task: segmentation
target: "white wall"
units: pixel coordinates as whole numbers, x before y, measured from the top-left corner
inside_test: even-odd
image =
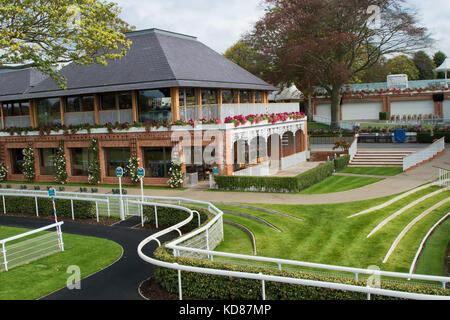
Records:
[[[382,112],[383,106],[381,102],[363,102],[359,103],[347,103],[342,106],[342,121],[365,120],[379,120],[379,113]]]
[[[446,119],[450,119],[450,100],[444,100],[443,105],[443,118]]]
[[[318,104],[316,108],[317,112],[317,116],[323,117],[329,119],[331,119],[331,104]]]
[[[421,114],[423,115],[434,114],[434,104],[433,100],[425,100],[423,101],[395,101],[391,102],[391,115],[401,115],[399,116],[408,115],[417,115]]]

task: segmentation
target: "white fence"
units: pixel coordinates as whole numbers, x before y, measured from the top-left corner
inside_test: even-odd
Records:
[[[354,140],[351,145],[348,151],[349,153],[350,158],[350,162],[352,162],[354,158],[357,154],[358,150],[358,135],[356,135]]]
[[[284,170],[297,165],[298,164],[302,163],[307,161],[307,152],[299,152],[301,153],[296,153],[290,156],[284,157],[280,159],[281,165],[280,163],[281,170]]]
[[[1,240],[0,241],[2,252],[2,260],[0,263],[0,271],[7,271],[15,267],[31,262],[60,251],[64,251],[64,247],[61,227],[64,222],[60,222],[51,225]],[[56,232],[48,232],[42,235],[34,236],[40,233],[54,228],[56,228]]]
[[[341,129],[348,130],[352,130],[356,127],[360,127],[360,123],[348,121],[339,121],[338,124]],[[316,115],[313,116],[313,121],[319,123],[330,126],[332,122],[331,119],[322,116]]]
[[[223,213],[212,204],[208,204],[208,210],[216,216],[208,224],[166,245],[168,249],[172,250],[175,256],[208,259],[214,261],[215,256],[253,263],[257,262],[272,263],[278,266],[279,271],[285,265],[353,273],[356,280],[360,274],[371,276],[375,275],[393,278],[423,280],[440,282],[444,288],[446,283],[450,282],[450,277],[441,277],[390,272],[336,266],[262,257],[211,251],[213,247],[219,243],[220,237],[211,238],[211,231],[215,230],[215,234],[224,234],[216,231],[223,228],[222,219]],[[141,242],[138,247],[138,254],[144,261],[163,268],[178,270],[178,287],[180,300],[182,300],[182,272],[190,272],[220,276],[250,279],[261,281],[261,289],[262,299],[265,300],[265,281],[326,288],[363,293],[370,299],[371,294],[398,298],[428,300],[450,300],[450,296],[438,296],[396,291],[331,282],[309,280],[269,275],[204,268],[182,265],[157,260],[144,254],[143,249],[148,243],[155,241],[160,245],[159,238],[175,230],[181,234],[179,229],[190,222],[194,213],[185,207],[184,211],[189,212],[190,216],[185,221],[151,236]],[[172,201],[186,202],[186,199],[180,200],[173,197]],[[140,205],[146,205],[145,201]]]
[[[441,152],[445,150],[445,137],[442,137],[441,139],[434,143],[430,146],[418,152],[412,154],[408,156],[403,159],[403,172],[423,162],[431,159]]]
[[[439,174],[438,181],[438,185],[444,187],[450,187],[450,171],[446,169],[440,168],[439,169]]]

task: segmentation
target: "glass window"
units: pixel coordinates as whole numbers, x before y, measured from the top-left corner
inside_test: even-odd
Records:
[[[240,90],[240,103],[252,103],[252,92],[249,90]]]
[[[38,125],[40,126],[53,125],[61,125],[60,102],[60,98],[49,98],[47,99],[38,99],[36,104]]]
[[[171,164],[171,155],[172,149],[165,147],[161,147],[159,148],[143,148],[146,173],[146,177],[163,178],[169,176],[169,171]]]
[[[236,104],[237,102],[237,90],[233,90],[223,89],[222,92],[222,103],[225,104]]]
[[[23,174],[23,166],[24,160],[23,149],[10,149],[10,156],[12,167],[12,174]]]
[[[207,105],[218,104],[218,90],[216,89],[202,89],[202,105]]]
[[[57,152],[57,149],[53,148],[50,148],[46,149],[39,149],[39,154],[40,174],[43,175],[54,175],[55,171],[54,164],[53,162]]]
[[[29,101],[18,101],[14,102],[8,102],[3,104],[4,112],[5,116],[28,116],[29,114],[30,107],[29,105]]]
[[[128,164],[130,157],[131,153],[129,148],[105,148],[104,151],[106,163],[106,175],[109,177],[116,177],[116,168],[121,167],[125,170]],[[128,176],[125,173],[124,176]]]
[[[85,112],[94,111],[94,96],[74,96],[72,97],[67,97],[65,100],[65,112]]]
[[[162,121],[166,120],[170,122],[172,121],[171,99],[170,90],[168,87],[163,89],[151,90],[139,91],[138,96],[139,118],[140,122],[150,121],[148,122],[158,121]]]
[[[132,109],[132,96],[131,92],[126,92],[124,93],[119,93],[118,96],[119,109]]]
[[[70,149],[71,160],[72,176],[88,176],[88,173],[89,163],[91,159],[91,155],[88,148],[72,148],[74,149]]]
[[[195,88],[185,88],[179,90],[179,105],[182,106],[190,106],[197,105],[197,99],[196,92]]]
[[[107,94],[102,94],[100,97],[101,102],[100,105],[101,105],[100,109],[103,110],[113,110],[117,109],[116,104],[116,94],[114,93],[105,93]]]
[[[255,91],[255,103],[263,103],[263,92],[261,91]]]

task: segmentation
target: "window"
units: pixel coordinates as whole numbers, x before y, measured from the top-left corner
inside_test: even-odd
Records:
[[[122,109],[120,110],[131,109],[132,107],[132,96],[131,92],[122,92],[118,93],[109,93],[101,94],[100,97],[100,110],[104,111]]]
[[[101,102],[100,104],[100,108],[102,111],[111,110],[115,110],[117,109],[116,102],[116,94],[114,93],[105,93],[107,94],[102,94],[100,97]]]
[[[23,174],[23,166],[24,160],[23,149],[10,149],[10,156],[12,167],[12,174]]]
[[[231,90],[225,89],[223,90],[222,91],[222,103],[225,104],[236,104],[238,95],[237,94],[237,90]]]
[[[263,103],[263,92],[261,91],[255,91],[255,103]]]
[[[4,112],[5,116],[29,116],[30,108],[29,101],[18,101],[14,102],[8,102],[3,104]]]
[[[61,123],[60,102],[60,98],[50,98],[46,99],[38,99],[36,104],[38,125],[40,126],[53,125],[60,125]]]
[[[163,178],[169,176],[169,171],[171,164],[171,155],[172,149],[165,147],[160,147],[158,148],[143,148],[146,173],[146,177]]]
[[[94,96],[71,96],[73,97],[69,97],[65,98],[65,112],[85,112],[94,111]]]
[[[196,93],[196,89],[194,88],[185,88],[179,90],[179,105],[182,106],[189,106],[198,105]]]
[[[53,162],[57,152],[57,149],[53,148],[50,148],[46,149],[39,149],[39,154],[40,174],[43,175],[53,175],[55,174],[55,170]]]
[[[106,163],[106,175],[110,177],[116,177],[116,168],[121,167],[124,169],[127,167],[130,157],[131,153],[129,148],[105,148],[104,151]],[[128,176],[125,173],[124,176]]]
[[[252,96],[252,92],[249,90],[240,90],[240,103],[252,103],[253,101]]]
[[[74,149],[70,149],[71,163],[72,172],[72,176],[88,176],[88,172],[89,164],[91,159],[91,155],[88,148],[72,148]]]
[[[218,90],[216,89],[202,89],[202,105],[209,105],[218,104]]]
[[[150,121],[148,122],[161,121],[168,120],[170,123],[172,120],[171,99],[170,88],[163,88],[165,89],[147,90],[143,91],[139,91],[138,96],[139,118],[140,122]]]
[[[119,105],[118,107],[123,110],[126,109],[132,109],[132,97],[131,92],[128,92],[124,93],[118,93],[118,101]]]

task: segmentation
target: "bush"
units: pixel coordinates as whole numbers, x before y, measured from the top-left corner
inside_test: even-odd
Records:
[[[388,112],[380,112],[379,115],[379,120],[386,121],[386,120],[390,120],[390,113]]]
[[[262,295],[261,281],[220,276],[209,275],[198,273],[182,272],[182,291],[185,296],[204,299],[239,300],[260,300]],[[316,275],[300,272],[280,271],[261,267],[241,266],[196,259],[174,257],[163,245],[155,251],[154,255],[157,260],[189,266],[252,273],[261,273],[271,275],[320,281],[335,282],[365,287],[367,283],[362,280],[357,282],[351,278]],[[266,282],[266,299],[271,300],[364,300],[368,298],[366,294],[314,287],[271,282]],[[450,295],[450,290],[433,287],[396,283],[383,283],[382,288],[386,289],[436,295]],[[155,266],[154,275],[161,285],[173,294],[178,293],[178,271]],[[392,298],[372,295],[372,299],[394,300]]]
[[[36,214],[35,199],[34,197],[15,197],[5,196],[5,203],[7,212],[35,215]],[[75,218],[87,219],[96,217],[96,208],[94,202],[82,201],[73,200]],[[71,201],[63,199],[56,199],[55,204],[57,211],[57,215],[61,217],[72,217],[71,205]],[[51,198],[38,198],[38,210],[40,216],[49,216],[53,215],[53,206]],[[0,205],[3,206],[3,199],[0,199]]]
[[[334,160],[334,165],[336,170],[340,170],[345,169],[348,165],[350,161],[350,156],[348,155],[342,155]]]
[[[259,177],[237,176],[215,176],[215,182],[219,189],[225,190],[248,191],[277,192],[290,192],[294,193],[299,192],[325,179],[333,174],[334,168],[333,162],[329,162],[306,172],[295,177]]]
[[[442,139],[440,138],[445,137],[445,141],[446,143],[450,143],[450,132],[434,132],[434,134],[435,135],[431,136],[431,133],[427,132],[419,132],[421,133],[417,133],[417,142],[420,143],[433,143],[433,141],[437,139]]]

